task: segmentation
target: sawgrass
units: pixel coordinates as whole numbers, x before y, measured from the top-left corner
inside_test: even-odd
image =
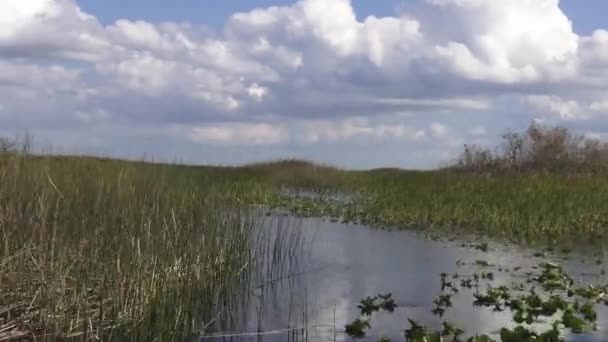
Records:
[[[411,171],[391,169],[364,171],[332,171],[333,182],[330,188],[323,179],[306,189],[316,189],[318,196],[305,196],[279,195],[270,199],[269,205],[289,208],[296,213],[305,216],[326,216],[339,218],[344,221],[363,223],[378,227],[417,229],[442,233],[484,235],[516,242],[587,245],[603,245],[608,237],[606,230],[608,226],[608,202],[602,200],[608,196],[608,179],[599,174],[519,173],[479,174],[446,170],[424,171]],[[308,182],[313,184],[314,175],[310,175]],[[299,186],[295,181],[292,186]]]
[[[123,338],[136,341],[161,341],[185,339],[198,334],[220,316],[228,316],[240,300],[248,296],[249,287],[265,279],[282,257],[291,258],[298,240],[296,230],[286,230],[271,241],[264,234],[264,222],[245,204],[259,201],[269,189],[260,182],[254,183],[249,175],[226,168],[204,168],[138,163],[86,157],[43,157],[20,153],[2,153],[0,163],[0,340],[17,337],[44,340],[70,339],[79,340],[109,340]]]

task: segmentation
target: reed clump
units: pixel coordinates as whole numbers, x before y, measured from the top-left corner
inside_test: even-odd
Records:
[[[84,157],[48,157],[34,156],[22,151],[6,151],[0,153],[0,341],[13,339],[46,341],[69,340],[111,340],[156,341],[179,340],[198,335],[202,328],[222,315],[230,315],[230,305],[246,295],[245,285],[259,269],[260,256],[257,252],[256,217],[242,204],[256,201],[257,196],[264,197],[265,189],[224,170],[148,164]]]

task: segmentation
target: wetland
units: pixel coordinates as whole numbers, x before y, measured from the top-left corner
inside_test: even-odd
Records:
[[[351,171],[300,160],[285,160],[234,167],[171,165],[87,157],[36,155],[23,148],[0,153],[0,341],[210,341],[214,340],[397,341],[600,341],[608,339],[608,305],[605,252],[608,217],[606,167],[601,161],[607,147],[575,136],[564,130],[533,126],[525,133],[506,135],[498,153],[468,146],[458,160],[446,167],[428,171],[389,169]]]

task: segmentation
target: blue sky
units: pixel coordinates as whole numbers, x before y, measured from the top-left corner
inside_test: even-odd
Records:
[[[222,27],[228,17],[236,12],[247,11],[260,7],[288,5],[296,1],[274,0],[232,0],[222,1],[200,0],[179,0],[171,2],[156,0],[78,0],[78,4],[86,11],[94,14],[105,23],[110,23],[118,19],[124,18],[136,20],[142,19],[157,23],[165,21],[187,21],[216,28]],[[560,6],[572,21],[577,32],[587,34],[596,29],[608,26],[608,17],[604,14],[608,13],[608,1],[602,0],[560,0]],[[369,15],[382,16],[394,15],[400,7],[416,2],[416,0],[353,0],[353,5],[359,17],[364,17]]]
[[[292,4],[296,1],[258,0],[231,0],[218,2],[209,0],[180,0],[173,2],[161,1],[131,0],[127,1],[115,0],[104,1],[88,0],[78,0],[79,5],[84,9],[92,13],[96,13],[103,22],[109,23],[120,18],[143,19],[155,22],[169,21],[189,21],[215,27],[221,27],[229,16],[236,12],[248,11],[256,8],[273,6],[288,5]],[[381,16],[394,14],[396,10],[404,1],[382,0],[373,1],[357,0],[352,3],[360,16],[374,15]]]
[[[497,145],[499,135],[508,130],[523,130],[532,122],[563,126],[590,137],[608,141],[608,22],[602,14],[608,13],[607,0],[372,0],[228,1],[190,0],[166,1],[134,0],[4,0],[0,2],[0,136],[33,135],[40,150],[58,153],[81,153],[138,159],[145,155],[160,160],[230,165],[286,157],[306,158],[350,168],[393,166],[428,169],[456,158],[465,144]]]

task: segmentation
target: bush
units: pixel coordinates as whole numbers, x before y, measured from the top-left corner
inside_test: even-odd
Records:
[[[562,127],[548,127],[533,122],[524,133],[508,132],[502,135],[502,143],[493,150],[473,145],[465,145],[464,150],[455,163],[447,168],[473,172],[502,172],[506,171],[527,172],[554,172],[577,173],[599,173],[608,170],[608,144],[581,135],[577,135]]]
[[[0,153],[2,153],[13,152],[16,148],[16,142],[7,138],[3,137],[0,137]]]

